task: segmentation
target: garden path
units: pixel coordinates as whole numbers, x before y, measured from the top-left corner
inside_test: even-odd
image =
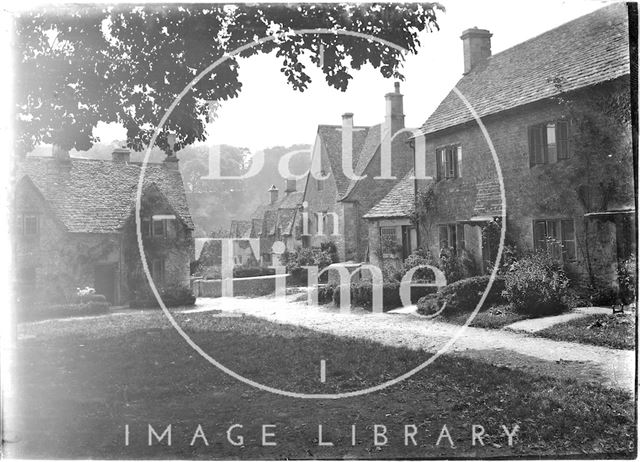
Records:
[[[259,298],[199,298],[195,308],[187,311],[214,311],[222,315],[239,313],[255,316],[272,322],[295,325],[330,334],[369,340],[387,345],[436,352],[445,346],[453,337],[458,336],[447,352],[452,354],[475,358],[497,366],[521,369],[540,375],[572,379],[582,382],[597,383],[604,386],[635,392],[635,352],[534,337],[521,333],[503,330],[491,330],[458,326],[408,314],[376,314],[357,309],[342,314],[339,309],[326,306],[308,306],[304,302],[263,297]]]
[[[595,314],[612,314],[612,308],[596,307],[584,307],[582,308],[578,308],[569,313],[558,315],[527,319],[505,326],[504,329],[532,333],[540,331],[555,325],[567,322],[571,320],[580,318]]]

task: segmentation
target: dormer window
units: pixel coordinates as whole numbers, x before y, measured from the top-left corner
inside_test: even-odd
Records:
[[[169,237],[171,233],[173,224],[172,223],[175,219],[175,215],[155,215],[150,218],[143,219],[142,224],[142,232],[143,236],[151,237]]]

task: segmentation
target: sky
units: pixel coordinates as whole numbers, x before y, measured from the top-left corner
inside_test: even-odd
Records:
[[[243,87],[238,98],[224,102],[218,111],[218,118],[206,128],[210,136],[206,144],[227,144],[256,150],[278,145],[313,144],[318,124],[340,124],[342,113],[353,112],[355,125],[373,125],[383,121],[385,108],[384,94],[393,91],[393,80],[385,78],[370,66],[354,72],[347,91],[342,92],[328,86],[320,70],[309,63],[307,69],[313,81],[305,92],[294,91],[280,71],[280,60],[272,54],[255,56],[240,61],[239,77]],[[405,126],[418,127],[424,122],[459,79],[463,73],[462,31],[472,27],[487,29],[492,33],[492,54],[497,53],[571,20],[612,3],[608,1],[584,0],[538,0],[534,1],[476,0],[443,0],[446,13],[438,12],[439,31],[424,34],[420,38],[422,45],[417,54],[408,56],[402,71],[406,79],[400,86],[404,98]],[[94,132],[105,142],[124,138],[124,128],[101,125]]]

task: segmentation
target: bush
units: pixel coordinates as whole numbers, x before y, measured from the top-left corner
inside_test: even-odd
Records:
[[[429,265],[435,267],[440,267],[439,262],[435,260],[429,251],[420,248],[411,253],[405,260],[403,264],[403,274],[405,274],[413,268],[422,265]],[[436,280],[432,270],[425,268],[416,271],[412,277],[413,282],[433,282]]]
[[[189,287],[178,284],[173,284],[158,288],[160,296],[166,307],[187,306],[195,304],[196,298]],[[130,308],[159,308],[160,306],[155,296],[149,287],[146,284],[143,289],[134,290],[132,299],[130,303]]]
[[[249,267],[237,266],[233,268],[233,278],[245,278],[265,276],[270,276],[275,274],[275,269],[266,267]]]
[[[463,312],[470,312],[475,309],[489,283],[490,276],[486,275],[463,279],[452,283],[442,288],[435,294],[425,296],[418,301],[418,311],[420,314],[429,315],[436,312],[446,303],[444,315],[451,315]],[[504,299],[502,293],[505,288],[505,280],[501,277],[497,276],[494,280],[493,284],[483,304],[483,308],[487,308],[492,305],[504,303]]]
[[[636,288],[637,266],[635,254],[633,254],[618,267],[618,279],[620,290],[620,298],[623,304],[630,304],[635,302],[636,294]]]
[[[109,311],[110,304],[105,301],[94,300],[82,303],[64,304],[45,306],[47,305],[41,305],[32,309],[23,311],[20,317],[32,320],[71,317],[76,317],[103,314]]]
[[[360,281],[362,282],[352,283],[350,287],[351,297],[351,305],[364,308],[368,310],[372,310],[373,287],[371,281]],[[383,284],[382,290],[383,292],[383,311],[388,311],[403,306],[400,295],[400,282],[388,282]],[[430,287],[417,287],[411,289],[411,302],[416,303],[418,299],[434,289]],[[333,301],[336,307],[340,307],[340,286],[328,286],[333,288]]]
[[[331,285],[322,285],[318,287],[318,304],[323,305],[332,302],[335,286]]]
[[[281,257],[281,262],[286,268],[287,273],[291,275],[292,282],[300,284],[307,284],[307,270],[302,267],[307,266],[317,266],[319,271],[333,263],[337,262],[338,258],[336,247],[332,242],[323,243],[321,247],[312,247],[302,248],[289,252],[285,252]],[[326,273],[320,277],[320,281],[326,281],[328,277]]]
[[[520,313],[537,316],[557,314],[573,306],[574,300],[569,287],[569,280],[560,264],[548,252],[536,252],[512,264],[510,269],[505,274],[505,288],[504,295],[507,301]]]

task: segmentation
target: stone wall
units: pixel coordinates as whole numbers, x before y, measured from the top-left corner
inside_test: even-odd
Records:
[[[567,266],[579,279],[585,282],[588,264],[585,260],[586,244],[590,245],[591,262],[601,282],[614,280],[615,260],[615,230],[606,225],[596,225],[585,231],[585,211],[571,185],[561,181],[563,171],[570,168],[567,161],[529,167],[528,126],[557,119],[567,115],[559,104],[548,101],[532,104],[495,116],[485,117],[483,121],[498,157],[506,194],[507,238],[522,249],[533,249],[533,221],[539,219],[574,219],[577,260]],[[499,178],[489,145],[476,122],[432,135],[426,139],[426,174],[436,178],[436,148],[452,144],[462,144],[462,173],[460,178],[442,180],[434,184],[437,208],[428,212],[428,218],[421,221],[420,232],[420,245],[428,248],[437,255],[439,248],[437,225],[470,219],[473,215],[478,183]],[[419,180],[419,189],[424,190],[432,180]]]

